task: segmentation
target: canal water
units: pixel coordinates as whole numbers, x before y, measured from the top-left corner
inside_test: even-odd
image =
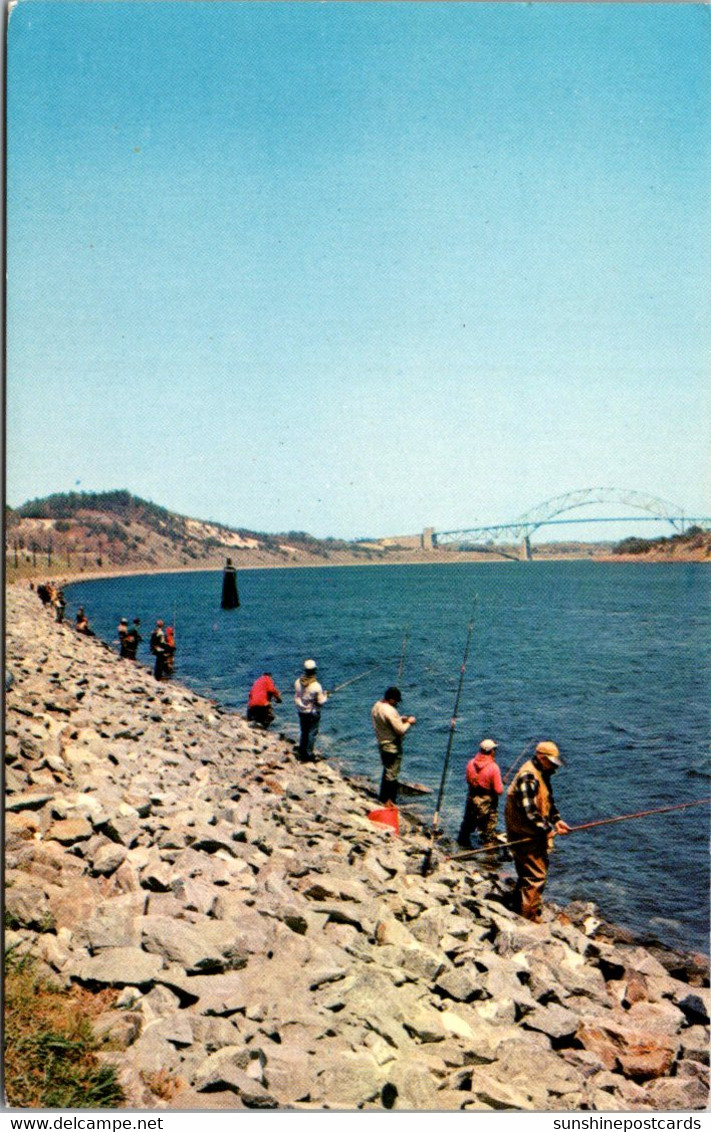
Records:
[[[322,754],[347,770],[379,780],[380,768],[369,715],[372,704],[397,677],[405,637],[401,709],[419,720],[406,738],[403,777],[430,785],[436,793],[415,804],[425,818],[431,817],[442,770],[469,622],[475,605],[474,628],[441,816],[445,831],[456,836],[465,798],[464,767],[483,737],[496,738],[503,772],[518,760],[526,744],[545,737],[559,744],[566,762],[553,781],[559,811],[570,825],[704,798],[709,794],[709,571],[705,565],[557,561],[239,571],[240,609],[221,611],[221,573],[205,572],[78,582],[67,588],[69,618],[82,603],[98,636],[113,643],[119,618],[141,617],[144,638],[138,659],[149,664],[148,637],[157,617],[175,625],[177,647],[175,678],[235,711],[244,711],[250,683],[267,668],[284,695],[274,727],[295,737],[298,730],[291,688],[305,657],[317,659],[321,680],[328,689],[378,665],[378,669],[336,694],[323,711],[319,746]],[[595,900],[606,917],[637,931],[650,932],[670,945],[709,950],[709,807],[703,806],[608,825],[558,839],[547,892],[556,901]]]

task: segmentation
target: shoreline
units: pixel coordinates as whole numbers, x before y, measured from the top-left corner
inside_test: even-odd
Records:
[[[34,568],[30,572],[11,578],[6,574],[6,586],[18,587],[52,578],[62,587],[84,581],[108,580],[116,578],[201,573],[223,573],[224,565],[200,565],[121,567],[112,567],[105,570],[74,571],[68,572]],[[406,556],[388,561],[364,561],[355,557],[340,561],[276,562],[249,563],[237,566],[237,573],[263,570],[340,568],[354,566],[372,568],[392,566],[453,566],[471,563],[486,565],[503,565],[513,560],[504,557],[488,558],[471,554],[454,557],[439,558]],[[587,562],[624,565],[630,563],[653,565],[663,564],[682,565],[692,564],[711,565],[711,558],[675,557],[664,555],[601,555],[592,556],[548,555],[520,563],[527,566],[551,562]]]
[[[696,953],[695,947],[672,943],[658,936],[650,929],[634,928],[621,921],[607,919],[602,908],[595,904],[595,915],[611,939],[626,939],[640,945],[663,951],[675,956],[689,958]],[[336,768],[339,775],[347,782],[360,790],[365,788],[375,799],[379,776],[372,778],[348,767],[340,756],[328,758],[329,764]],[[223,712],[246,722],[246,715],[217,698],[209,697],[187,684],[173,678],[171,684],[203,698]],[[269,734],[283,742],[287,751],[291,751],[298,734],[298,722],[277,722]],[[415,813],[407,815],[425,836],[429,834],[429,824]],[[457,854],[458,847],[452,838],[440,831],[439,835],[443,844],[448,845],[448,852]],[[203,572],[221,574],[222,568],[206,570],[170,570],[168,574]],[[146,660],[136,662],[148,675],[152,675],[152,661],[150,657]],[[117,641],[96,636],[106,647],[115,653]],[[111,579],[111,575],[98,575],[84,579],[89,581]],[[157,569],[144,576],[159,576],[165,572]],[[708,956],[711,950],[711,939],[707,951],[701,953]],[[556,908],[564,910],[565,906],[555,903]],[[70,585],[81,579],[75,579],[65,584]],[[312,564],[316,568],[320,568],[321,564]],[[324,563],[324,567],[334,564]],[[132,574],[116,576],[136,576]],[[290,729],[294,734],[288,735]]]
[[[100,1056],[119,1062],[129,1108],[326,1109],[649,1111],[704,1108],[708,1098],[708,961],[646,945],[623,930],[600,922],[593,905],[547,906],[543,925],[532,925],[506,909],[497,879],[474,865],[448,861],[439,841],[436,870],[424,879],[419,869],[430,837],[414,817],[401,809],[399,839],[366,818],[376,803],[361,782],[325,763],[297,764],[291,743],[254,727],[179,683],[156,683],[148,669],[120,659],[107,644],[53,621],[30,591],[9,588],[7,663],[15,678],[6,700],[8,725],[6,861],[8,944],[30,951],[55,979],[95,992],[114,988],[117,1003],[100,1017],[100,1032],[123,1039],[123,1049]],[[177,1083],[170,1102],[150,1092],[145,1079],[159,1069]]]
[[[596,905],[595,914],[613,932],[642,944],[664,949],[677,954],[693,954],[695,941],[684,943],[663,939],[643,927],[643,917],[637,916],[635,928],[626,923],[624,919],[604,919],[605,911]],[[157,577],[185,573],[208,573],[212,575],[221,575],[223,567],[214,567],[206,570],[195,568],[185,572],[181,567],[165,571],[159,568],[148,571],[141,571],[137,574],[132,571],[118,574],[96,573],[90,576],[82,575],[63,583],[67,589],[81,580],[91,581],[110,580],[119,577]],[[362,784],[364,780],[359,772],[348,768],[340,757],[330,759],[331,765],[335,766],[346,781]],[[294,736],[298,731],[298,724],[285,721],[271,733],[286,732],[279,735],[288,744],[292,743]],[[236,703],[228,694],[226,702],[205,696],[211,704],[218,705],[220,710],[233,714],[240,713]],[[105,646],[113,651],[117,646],[117,640],[109,634],[106,639],[97,637]],[[152,658],[137,662],[148,674],[152,674]],[[198,695],[206,695],[175,679],[172,683]],[[334,565],[328,563],[308,565],[325,566]],[[371,781],[371,786],[377,786],[377,782]],[[258,570],[263,567],[244,568]],[[456,847],[452,844],[451,848],[456,853]],[[243,697],[246,704],[246,689]],[[283,568],[276,564],[275,569]],[[247,719],[243,715],[238,718]]]

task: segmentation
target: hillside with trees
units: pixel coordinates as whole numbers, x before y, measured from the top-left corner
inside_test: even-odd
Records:
[[[347,558],[367,562],[386,553],[374,545],[335,539],[319,540],[302,531],[269,534],[179,515],[157,504],[142,499],[123,489],[104,493],[75,492],[55,494],[30,501],[15,509],[6,507],[6,561],[9,575],[39,572],[65,574],[172,569],[206,569],[222,567],[228,555],[239,565],[317,564]]]
[[[630,537],[620,541],[612,549],[612,554],[618,557],[628,557],[645,558],[657,560],[673,559],[694,560],[705,560],[711,558],[711,532],[705,531],[700,526],[692,526],[687,531],[667,537],[649,539]]]

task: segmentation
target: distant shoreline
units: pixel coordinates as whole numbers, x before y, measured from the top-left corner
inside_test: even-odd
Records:
[[[238,572],[262,570],[307,569],[359,566],[367,567],[408,566],[453,566],[475,562],[490,565],[500,565],[517,560],[500,557],[486,557],[476,554],[437,556],[436,552],[419,555],[406,555],[396,558],[365,560],[355,556],[345,556],[339,560],[297,562],[293,561],[249,562],[237,566]],[[69,572],[53,570],[51,566],[44,569],[37,567],[14,578],[8,576],[10,571],[6,567],[6,586],[19,586],[51,578],[63,587],[81,582],[116,578],[201,573],[222,573],[224,565],[202,564],[189,566],[184,564],[179,566],[161,565],[130,568],[118,566],[105,569]],[[711,559],[691,556],[671,556],[662,554],[638,555],[591,555],[549,554],[526,561],[518,560],[526,566],[549,562],[588,562],[613,564],[640,563],[654,565],[665,563],[679,565],[693,563],[709,565]]]

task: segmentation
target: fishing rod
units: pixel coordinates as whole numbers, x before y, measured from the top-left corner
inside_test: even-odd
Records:
[[[509,841],[496,841],[472,850],[467,850],[461,853],[450,855],[447,859],[451,861],[455,861],[466,860],[474,856],[487,852],[491,852],[498,849],[504,849],[514,845],[525,843],[533,840],[533,836]]]
[[[510,765],[505,774],[502,781],[504,786],[507,784],[510,776],[514,770],[518,769],[525,759],[531,747],[535,743],[536,739],[531,739],[525,746],[516,760]]]
[[[331,696],[335,693],[340,691],[346,687],[370,674],[371,673],[383,667],[383,664],[381,663],[353,677],[338,685],[332,689],[327,691],[327,695]]]
[[[446,778],[452,747],[460,699],[474,624],[474,620],[478,599],[478,594],[474,600],[463,659],[461,667],[458,688],[453,712],[450,724],[448,740],[440,785],[433,819],[430,842],[423,859],[421,870],[422,876],[427,876],[430,871],[433,849],[439,823],[439,815],[444,792]]]
[[[711,796],[705,798],[690,802],[681,803],[663,807],[597,820],[569,827],[569,832],[584,830],[598,826],[647,816],[660,813],[664,813],[691,807],[698,805],[707,804],[711,803]]]
[[[711,796],[699,800],[671,805],[597,820],[569,827],[567,833],[576,832],[600,826],[662,813],[670,812],[700,805],[711,803]],[[481,847],[450,856],[448,860],[464,860],[482,853],[506,848],[533,840],[533,836],[509,841],[497,841]]]
[[[409,623],[406,627],[402,642],[401,653],[398,669],[397,680],[399,686],[401,680],[404,664],[405,651],[409,637],[410,626]]]

